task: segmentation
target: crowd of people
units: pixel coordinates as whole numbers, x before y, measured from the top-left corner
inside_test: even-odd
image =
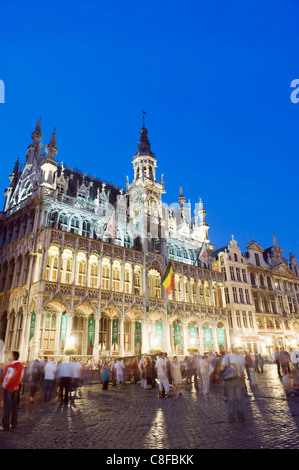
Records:
[[[143,355],[138,361],[137,365],[142,389],[149,390],[159,387],[159,398],[169,398],[176,395],[182,396],[182,383],[185,389],[194,385],[195,389],[204,395],[209,394],[213,386],[223,384],[224,394],[223,398],[226,403],[228,423],[233,423],[236,417],[241,423],[245,419],[243,395],[246,375],[251,388],[256,386],[255,373],[263,373],[265,360],[261,354],[246,353],[234,348],[230,353],[195,355],[183,357],[174,356],[170,359],[166,353],[161,352],[157,356],[149,355]],[[70,398],[74,400],[80,392],[80,388],[84,380],[84,371],[91,368],[100,372],[98,376],[103,390],[107,391],[109,383],[120,390],[125,389],[125,365],[122,359],[91,361],[85,364],[77,360],[64,360],[56,362],[51,358],[45,357],[24,365],[19,360],[19,352],[13,351],[9,365],[0,367],[0,376],[1,384],[0,401],[3,405],[2,431],[17,426],[17,410],[21,396],[25,397],[26,417],[34,416],[37,410],[44,411],[54,397],[62,405],[68,405]],[[277,363],[277,370],[287,396],[299,395],[299,383],[296,371],[291,365],[290,353],[282,349],[277,348],[274,354],[273,362]]]

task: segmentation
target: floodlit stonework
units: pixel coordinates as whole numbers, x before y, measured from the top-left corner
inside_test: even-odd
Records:
[[[130,183],[129,176],[123,189],[58,162],[55,130],[46,146],[42,144],[41,121],[39,120],[32,136],[23,167],[18,160],[9,178],[9,185],[5,192],[5,202],[1,217],[0,247],[0,338],[4,343],[5,358],[13,350],[19,350],[23,361],[44,355],[63,356],[65,351],[71,349],[83,359],[110,356],[138,355],[153,349],[161,349],[171,354],[186,355],[190,347],[197,347],[200,353],[228,350],[237,337],[252,350],[262,352],[264,343],[260,338],[269,316],[266,310],[258,311],[254,301],[256,289],[250,281],[251,274],[261,269],[266,280],[269,273],[274,289],[266,293],[271,306],[271,294],[275,297],[277,312],[271,311],[271,322],[279,321],[281,326],[279,341],[285,342],[292,335],[293,344],[296,340],[299,283],[297,263],[293,256],[288,265],[285,261],[275,265],[279,250],[276,244],[270,255],[274,260],[272,264],[256,267],[252,261],[253,244],[248,247],[248,253],[240,254],[235,267],[247,273],[243,288],[228,277],[230,252],[240,250],[232,239],[228,250],[218,251],[209,241],[208,226],[202,200],[197,203],[193,212],[180,187],[178,202],[169,206],[162,202],[162,196],[165,192],[163,174],[159,182],[156,177],[156,157],[152,152],[146,127],[141,127],[137,153],[133,156],[133,178]],[[288,315],[288,328],[279,311],[279,297],[275,282],[287,282],[292,291],[283,299]],[[161,283],[169,260],[173,268],[176,286],[169,297]],[[233,301],[233,291],[226,293],[234,287],[243,290],[244,302]],[[204,250],[208,255],[207,259],[201,256]]]

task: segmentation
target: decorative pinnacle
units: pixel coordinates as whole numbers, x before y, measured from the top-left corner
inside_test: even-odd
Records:
[[[54,160],[56,155],[58,152],[58,148],[56,144],[56,128],[54,128],[49,144],[45,146],[45,150],[48,155],[47,158]]]
[[[38,123],[37,121],[36,127],[34,131],[31,135],[33,142],[40,142],[42,138],[41,127],[41,118],[39,118]]]

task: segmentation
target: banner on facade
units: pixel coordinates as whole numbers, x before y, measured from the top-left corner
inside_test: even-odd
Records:
[[[61,343],[65,343],[66,339],[67,327],[67,316],[65,313],[63,316],[62,314],[61,325]]]
[[[168,264],[162,280],[162,283],[168,295],[170,295],[171,294],[175,284],[173,268],[170,262]]]
[[[156,323],[156,336],[158,345],[162,348],[163,346],[163,327],[162,323]]]
[[[93,317],[90,317],[88,321],[88,343],[92,342],[92,346],[94,343],[94,330],[95,322]]]
[[[119,320],[117,319],[113,319],[112,324],[112,344],[116,343],[117,345],[118,343],[118,332]]]
[[[175,324],[173,325],[174,335],[174,343],[175,347],[178,346],[182,347],[181,327],[181,324]]]
[[[197,327],[196,325],[195,325],[189,325],[189,332],[190,344],[191,346],[198,347]]]
[[[205,327],[203,328],[204,332],[205,347],[206,349],[209,345],[212,349],[212,332],[210,327]]]
[[[218,344],[218,346],[222,346],[221,345],[225,348],[225,336],[224,329],[222,326],[221,328],[217,328]]]
[[[142,331],[141,322],[139,321],[135,321],[135,346],[140,345],[142,345]]]
[[[31,315],[30,331],[29,336],[29,343],[32,338],[33,338],[35,329],[36,317],[36,316],[35,312],[32,312]]]

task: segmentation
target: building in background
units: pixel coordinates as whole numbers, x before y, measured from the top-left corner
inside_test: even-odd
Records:
[[[299,273],[296,259],[291,253],[288,260],[283,257],[283,250],[278,246],[275,234],[273,234],[273,246],[263,249],[254,239],[246,245],[247,251],[244,255],[244,261],[247,265],[250,278],[251,289],[257,328],[257,333],[260,337],[261,351],[264,353],[273,352],[276,347],[282,347],[288,349],[297,347],[299,343]]]
[[[247,243],[247,251],[243,254],[233,237],[228,246],[215,250],[213,257],[213,268],[224,273],[224,287],[226,304],[228,312],[229,331],[231,344],[237,344],[245,350],[261,353],[266,355],[273,354],[275,348],[297,349],[299,344],[299,272],[296,259],[291,252],[288,259],[284,259],[282,249],[278,246],[275,234],[273,234],[273,246],[264,249],[253,239],[251,243]]]
[[[229,244],[215,251],[213,255],[213,267],[223,273],[224,279],[224,288],[228,319],[230,340],[231,344],[237,345],[248,351],[255,352],[260,352],[258,346],[260,339],[257,333],[257,328],[255,315],[249,274],[247,265],[245,264],[244,257],[241,250],[233,236]]]
[[[197,204],[192,217],[191,202],[187,203],[180,187],[178,202],[169,206],[162,203],[162,196],[165,192],[163,174],[159,182],[156,175],[157,158],[152,152],[146,127],[141,127],[137,153],[133,156],[133,180],[127,179],[124,189],[71,168],[58,161],[55,129],[48,144],[44,147],[42,142],[41,123],[39,119],[22,166],[18,160],[9,178],[9,185],[5,192],[5,204],[1,214],[0,239],[0,339],[4,341],[4,351],[7,357],[12,350],[19,350],[22,360],[30,360],[43,355],[62,356],[67,349],[83,359],[93,357],[134,355],[158,348],[169,353],[186,354],[191,346],[202,352],[227,350],[230,346],[229,323],[224,294],[223,273],[212,269],[212,253],[214,249],[208,238],[208,226],[202,200]],[[161,282],[169,261],[171,261],[176,283],[169,297]]]

